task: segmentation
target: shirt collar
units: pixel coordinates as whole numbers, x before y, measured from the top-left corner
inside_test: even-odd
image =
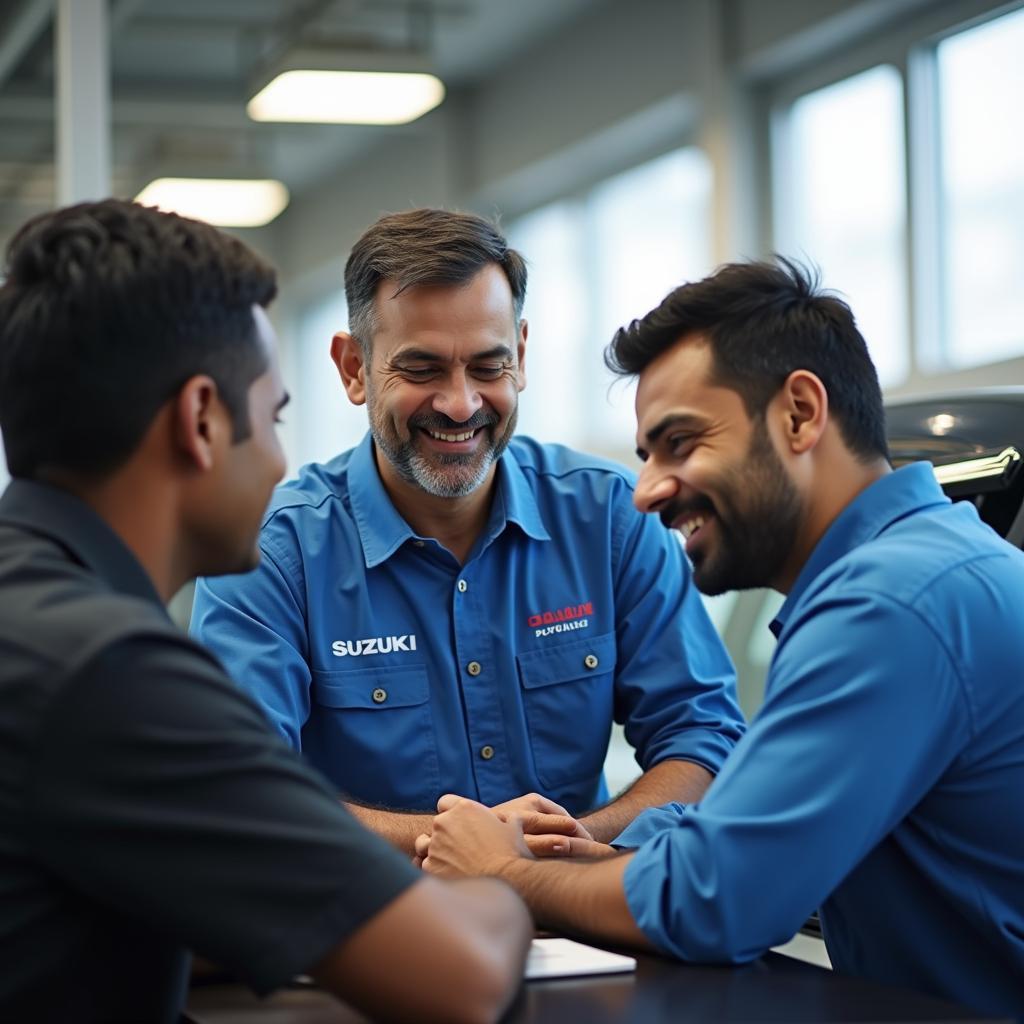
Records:
[[[394,507],[382,483],[376,464],[371,432],[367,432],[360,444],[354,449],[348,465],[348,486],[353,516],[358,530],[367,569],[373,568],[387,560],[406,540],[413,539],[416,535]]]
[[[527,480],[522,468],[508,449],[498,461],[496,477],[497,488],[489,529],[491,536],[497,536],[509,521],[515,523],[530,537],[537,540],[546,541],[551,539],[542,519],[533,490]]]
[[[848,504],[823,535],[805,564],[776,617],[770,625],[771,632],[778,637],[803,594],[814,580],[834,563],[860,545],[876,537],[898,520],[925,507],[949,502],[935,478],[931,463],[917,462],[890,473],[873,483]]]
[[[361,541],[366,567],[373,568],[390,558],[406,541],[419,538],[394,507],[380,478],[375,459],[372,435],[368,432],[353,452],[348,465],[348,487],[353,515]],[[550,536],[544,526],[532,491],[521,468],[507,450],[498,461],[496,477],[496,492],[487,529],[488,536],[495,537],[501,533],[508,522],[515,522],[527,535],[540,540],[549,540]]]
[[[22,479],[14,479],[0,498],[0,522],[8,523],[57,542],[79,563],[97,575],[115,591],[149,601],[164,609],[164,605],[152,581],[134,555],[109,525],[86,503],[69,492],[54,486]]]

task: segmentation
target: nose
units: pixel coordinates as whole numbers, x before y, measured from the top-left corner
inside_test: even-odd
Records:
[[[467,422],[482,405],[483,401],[472,378],[464,371],[454,373],[446,382],[444,389],[436,393],[433,399],[432,408],[457,423]]]
[[[670,500],[675,496],[679,489],[678,482],[669,474],[658,468],[653,461],[652,459],[643,464],[634,492],[633,499],[635,507],[640,511],[646,513],[656,513]]]

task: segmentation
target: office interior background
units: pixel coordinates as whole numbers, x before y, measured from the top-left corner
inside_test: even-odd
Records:
[[[520,431],[633,463],[632,388],[608,375],[600,357],[615,328],[644,313],[679,282],[704,276],[722,261],[779,252],[815,263],[827,285],[847,297],[867,338],[887,396],[1024,381],[1024,6],[988,0],[160,0],[0,0],[0,240],[26,219],[61,202],[62,165],[97,155],[109,165],[109,193],[130,198],[161,177],[275,179],[288,189],[286,207],[264,227],[233,229],[279,267],[281,291],[274,310],[292,402],[282,429],[291,471],[355,444],[365,431],[365,410],[349,406],[328,356],[330,337],[348,324],[340,274],[351,243],[383,212],[431,204],[497,216],[530,265],[528,387],[521,400]],[[355,51],[368,63],[410,58],[444,82],[444,102],[407,125],[258,123],[247,115],[247,102],[274,69],[301,53],[335,61]],[[781,599],[756,592],[717,598],[708,607],[737,664],[746,713],[757,708],[773,641],[766,627]],[[636,774],[629,753],[617,741],[608,764],[612,786]],[[97,81],[103,86],[93,101],[79,81]]]

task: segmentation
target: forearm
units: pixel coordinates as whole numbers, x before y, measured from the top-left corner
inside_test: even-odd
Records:
[[[448,883],[426,878],[400,895],[309,970],[319,985],[377,1019],[454,1024],[498,1020],[521,984],[525,955],[533,932],[527,909],[509,885],[493,879],[474,879]]]
[[[680,760],[668,760],[659,763],[642,775],[632,786],[610,803],[581,818],[581,822],[598,842],[609,843],[626,828],[643,809],[671,802],[690,803],[699,801],[713,779],[713,775],[701,766],[691,762]]]
[[[415,840],[418,835],[430,832],[434,815],[411,812],[380,809],[349,802],[343,802],[343,806],[364,826],[389,842],[404,853],[413,856]]]
[[[586,863],[518,858],[508,861],[498,875],[515,888],[529,907],[537,924],[556,931],[573,933],[614,944],[652,950],[652,945],[636,924],[627,904],[623,880],[624,872],[634,854],[630,853]]]

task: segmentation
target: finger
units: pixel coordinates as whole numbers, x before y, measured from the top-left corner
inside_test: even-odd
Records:
[[[585,829],[581,833],[581,828],[576,820],[571,817],[564,815],[534,813],[520,816],[524,833],[537,835],[548,834],[557,834],[569,836],[577,835],[582,837],[586,836]]]
[[[545,814],[558,815],[567,817],[571,817],[570,813],[567,809],[548,798],[537,794],[533,794],[535,810]]]
[[[555,835],[525,835],[524,839],[529,850],[535,857],[547,857],[566,856],[570,854],[570,837]]]
[[[463,798],[456,794],[444,794],[439,799],[437,803],[437,809],[440,814],[451,809],[459,803]]]
[[[415,868],[422,869],[424,861],[424,858],[417,855],[412,858],[412,864]]]
[[[612,847],[591,840],[574,837],[552,835],[548,836],[524,836],[531,853],[538,857],[585,857],[592,858],[613,855],[617,852]]]
[[[431,837],[427,834],[421,834],[414,840],[414,848],[417,857],[422,858],[426,856],[428,852]]]

